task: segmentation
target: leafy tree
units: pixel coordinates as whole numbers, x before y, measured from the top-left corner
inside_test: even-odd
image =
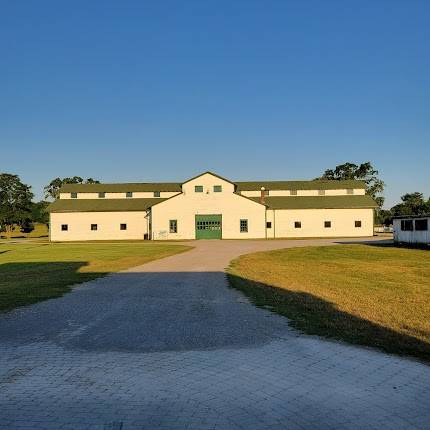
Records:
[[[49,204],[50,203],[47,201],[41,201],[32,203],[31,212],[31,217],[32,221],[36,223],[40,223],[48,225],[49,223],[49,214],[46,209]]]
[[[57,199],[59,196],[59,192],[62,185],[67,184],[80,184],[85,183],[89,184],[94,183],[101,183],[97,180],[92,179],[94,178],[89,178],[84,181],[84,179],[78,176],[67,178],[60,179],[62,178],[56,178],[51,181],[48,185],[44,187],[45,198],[50,198]]]
[[[403,215],[421,215],[430,213],[430,199],[426,201],[424,198],[423,193],[418,192],[408,193],[400,197],[402,202],[394,206],[391,210],[394,216]]]
[[[366,162],[359,165],[348,162],[337,166],[333,169],[327,169],[321,177],[317,178],[317,180],[325,179],[332,180],[363,180],[366,184],[366,192],[374,198],[380,209],[384,202],[384,197],[378,195],[384,192],[385,184],[378,176],[379,172],[374,168],[370,162]]]
[[[379,209],[375,215],[375,223],[378,224],[388,226],[392,224],[393,213],[390,209],[386,210],[387,209]]]
[[[6,173],[0,173],[0,231],[4,231],[8,237],[11,237],[15,224],[21,227],[28,224],[29,220],[31,220],[31,209],[33,194],[30,190],[31,187],[21,182],[19,176]]]

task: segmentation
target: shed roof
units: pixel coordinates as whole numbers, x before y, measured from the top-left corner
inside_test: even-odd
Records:
[[[124,198],[120,199],[59,199],[50,204],[48,207],[48,212],[99,212],[132,211],[144,211],[148,209],[156,203],[166,200],[161,198]]]
[[[272,209],[335,209],[352,208],[374,208],[378,206],[371,196],[365,195],[346,195],[344,196],[275,196],[271,197],[269,196],[265,198],[265,204]],[[260,201],[260,197],[253,197],[252,200],[256,201]]]

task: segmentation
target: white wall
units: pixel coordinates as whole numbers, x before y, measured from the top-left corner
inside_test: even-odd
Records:
[[[234,194],[234,185],[228,182],[209,174],[205,174],[183,185],[184,193],[156,205],[152,207],[152,238],[157,239],[195,239],[195,215],[213,215],[218,214],[222,215],[222,235],[224,239],[265,238],[265,206],[238,195]],[[178,220],[178,233],[169,233],[169,220]],[[248,233],[240,233],[240,219],[248,219]],[[203,185],[204,193],[196,193],[194,189],[195,185]],[[218,193],[213,192],[213,185],[222,185],[222,192]]]
[[[332,190],[325,190],[325,196],[331,196],[348,195],[347,189],[334,189]],[[291,191],[289,190],[269,190],[269,196],[291,196]],[[297,196],[319,196],[319,191],[317,190],[297,190]],[[241,195],[248,197],[259,197],[261,194],[261,190],[255,190],[253,191],[241,191]],[[366,190],[362,189],[354,189],[353,192],[354,195],[364,195]]]
[[[127,198],[125,192],[118,193],[116,192],[105,192],[105,199],[116,199]],[[77,199],[98,199],[98,193],[77,192]],[[136,192],[129,190],[133,192],[133,198],[154,198],[154,192]],[[169,198],[179,193],[177,192],[160,192],[160,198]],[[60,193],[60,199],[71,199],[71,193]]]
[[[305,209],[303,210],[277,210],[270,216],[275,218],[275,231],[271,233],[277,238],[288,237],[358,237],[373,236],[373,209]],[[324,228],[324,221],[331,221],[331,228]],[[362,225],[360,229],[355,227],[355,221],[361,221]],[[301,228],[294,228],[295,221],[301,222]]]
[[[50,239],[53,241],[68,241],[91,240],[107,240],[144,239],[144,234],[148,231],[147,227],[148,221],[146,217],[146,212],[138,212],[131,211],[129,212],[86,212],[50,213]],[[127,230],[120,230],[120,223],[127,223]],[[68,224],[68,231],[61,231],[61,224]],[[98,228],[96,232],[91,230],[91,224],[97,224]]]

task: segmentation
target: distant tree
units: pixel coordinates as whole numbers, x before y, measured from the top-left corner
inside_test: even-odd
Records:
[[[17,226],[21,227],[27,225],[29,228],[29,221],[31,221],[31,201],[33,197],[33,193],[30,191],[31,187],[21,182],[19,176],[6,173],[0,173],[0,231],[4,231],[8,237],[11,237],[14,227]]]
[[[44,200],[37,202],[33,202],[31,208],[31,218],[33,222],[38,223],[49,225],[49,213],[47,212],[47,208],[49,204],[49,202]]]
[[[45,198],[49,198],[56,199],[59,197],[59,192],[62,185],[67,184],[80,184],[85,183],[89,184],[94,183],[101,183],[97,180],[92,179],[94,178],[89,178],[84,181],[84,179],[78,176],[76,176],[69,178],[56,178],[51,181],[48,185],[44,187]]]
[[[378,176],[379,172],[374,168],[370,162],[366,162],[359,165],[348,162],[337,166],[333,169],[327,169],[322,176],[315,179],[319,180],[323,179],[334,180],[363,180],[366,184],[366,192],[374,198],[380,209],[384,202],[384,197],[378,195],[384,192],[385,184]]]
[[[407,193],[400,197],[402,202],[394,206],[391,211],[394,216],[403,215],[421,215],[430,213],[430,199],[425,201],[423,193],[418,192],[411,193]]]
[[[375,223],[378,224],[388,226],[392,224],[393,215],[391,210],[381,209],[379,209],[376,213],[375,219]]]

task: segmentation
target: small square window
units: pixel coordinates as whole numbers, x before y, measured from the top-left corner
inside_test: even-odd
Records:
[[[290,195],[295,196],[297,196],[297,190],[290,190]]]
[[[160,198],[160,191],[154,191],[153,196],[154,197],[158,198],[159,196]]]
[[[240,231],[241,233],[248,232],[248,220],[246,219],[241,219],[240,222]]]
[[[331,228],[331,221],[325,221],[324,223],[324,227],[327,228]]]
[[[301,222],[297,221],[295,221],[294,226],[296,229],[301,228]]]
[[[99,198],[105,198],[105,192],[99,192],[98,195]]]
[[[222,186],[220,185],[214,185],[213,190],[215,192],[222,192]]]
[[[354,189],[347,189],[347,194],[352,195],[354,194]]]
[[[97,231],[97,229],[98,225],[96,224],[91,224],[91,230],[93,231]]]
[[[70,195],[70,197],[76,199],[77,197],[77,192],[71,192]]]
[[[428,229],[428,220],[426,219],[417,219],[419,220],[415,220],[415,230],[418,231],[427,231]]]
[[[266,222],[266,228],[268,229],[272,228],[272,222]]]
[[[325,195],[325,190],[318,190],[318,195],[323,196]]]
[[[355,223],[355,227],[357,228],[361,228],[362,226],[362,221],[360,220],[356,220]]]
[[[121,223],[120,226],[120,230],[127,230],[127,224],[123,223]]]
[[[177,225],[177,220],[169,220],[169,232],[172,233],[176,233],[178,232]]]
[[[203,186],[200,185],[196,185],[195,188],[195,192],[198,193],[202,193],[203,191]]]
[[[126,197],[128,198],[132,198],[133,196],[133,192],[129,192],[131,191],[127,192],[126,193]]]
[[[270,195],[270,190],[264,189],[266,190],[261,190],[261,194],[266,197]]]
[[[61,227],[61,231],[68,231],[68,224],[62,224]]]

